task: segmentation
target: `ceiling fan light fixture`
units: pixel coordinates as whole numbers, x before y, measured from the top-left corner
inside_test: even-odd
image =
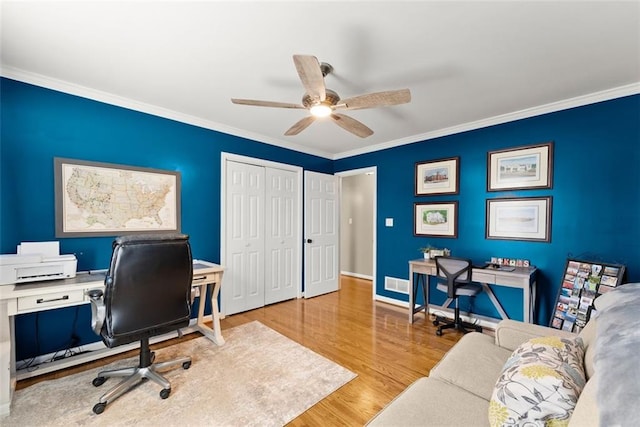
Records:
[[[311,114],[315,117],[321,118],[322,117],[327,117],[332,113],[332,109],[329,105],[322,103],[310,107],[310,110],[309,108]]]

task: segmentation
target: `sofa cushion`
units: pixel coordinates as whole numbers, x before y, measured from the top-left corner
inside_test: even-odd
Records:
[[[485,334],[473,332],[465,335],[458,342],[430,372],[430,376],[460,387],[488,401],[491,397],[492,391],[505,363],[512,352],[494,344],[494,338]]]
[[[594,299],[597,323],[594,364],[598,379],[597,400],[599,404],[600,426],[618,426],[637,425],[640,418],[640,406],[636,404],[637,398],[640,394],[640,371],[638,367],[638,354],[640,354],[640,319],[638,312],[640,305],[640,283],[631,283],[618,286],[614,289]]]
[[[582,330],[579,335],[583,342],[585,349],[585,357],[584,362],[586,378],[588,379],[595,374],[594,358],[596,345],[595,345],[597,326],[597,321],[593,316]]]
[[[491,425],[496,426],[507,424],[521,425],[527,422],[542,422],[546,424],[553,420],[568,422],[585,384],[584,363],[584,348],[581,338],[540,337],[529,340],[516,349],[506,363],[493,391],[489,409],[489,420]]]
[[[400,426],[404,427],[417,426],[463,426],[474,427],[489,426],[487,416],[479,416],[479,414],[487,414],[489,402],[452,385],[433,378],[419,378],[381,411],[366,425],[371,426]]]
[[[533,338],[552,335],[569,338],[577,336],[575,333],[554,329],[544,326],[507,319],[502,319],[496,327],[495,336],[495,343],[499,346],[513,351],[526,341]]]
[[[599,426],[599,414],[596,394],[597,396],[597,389],[598,375],[593,375],[587,382],[582,392],[569,422],[569,427],[576,427]]]

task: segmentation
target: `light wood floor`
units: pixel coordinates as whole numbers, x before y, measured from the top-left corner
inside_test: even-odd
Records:
[[[358,426],[364,424],[411,383],[420,377],[428,375],[429,371],[460,338],[461,334],[447,330],[442,337],[435,336],[435,327],[419,313],[414,324],[408,324],[408,311],[400,307],[372,301],[371,281],[342,276],[340,291],[310,299],[291,300],[248,312],[228,316],[221,321],[222,330],[256,320],[352,371],[358,374],[356,378],[314,406],[291,422],[289,426]],[[56,378],[103,365],[113,360],[134,356],[137,352],[133,351],[76,367],[20,381],[16,387],[22,388],[39,381]],[[156,348],[199,337],[199,333],[193,333],[179,339],[171,340],[152,346]]]

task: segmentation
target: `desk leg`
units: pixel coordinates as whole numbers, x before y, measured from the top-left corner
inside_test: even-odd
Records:
[[[536,291],[536,281],[534,280],[531,284],[528,290],[523,290],[523,312],[524,322],[529,323],[533,323],[535,320],[535,313]]]
[[[212,289],[211,294],[212,320],[213,328],[208,327],[203,320],[204,315],[205,299],[208,294],[208,284],[201,284],[200,301],[198,313],[198,318],[197,322],[199,331],[216,344],[222,346],[225,342],[221,332],[219,309],[217,300],[220,288],[220,280],[217,280],[215,283],[211,284]]]
[[[212,321],[217,344],[222,346],[225,342],[221,333],[220,318],[219,308],[218,301],[218,297],[220,289],[221,284],[221,280],[219,278],[213,285],[211,300],[212,310]]]
[[[429,319],[428,306],[428,275],[418,273],[410,272],[409,287],[409,323],[414,323],[414,315],[424,309],[425,315],[425,319]],[[417,308],[415,306],[416,296],[420,286],[422,289],[422,293],[425,303]]]
[[[15,369],[15,351],[12,344],[14,343],[13,316],[9,316],[8,305],[8,300],[0,300],[0,416],[9,415],[12,396],[16,384]]]
[[[415,297],[417,283],[415,283],[414,276],[413,268],[410,268],[409,281],[409,322],[410,324],[414,323],[414,317]]]
[[[428,275],[424,274],[421,275],[422,279],[421,281],[422,283],[422,287],[424,303],[425,319],[425,320],[429,320],[429,315],[428,308],[429,310],[428,299],[429,277]]]
[[[485,283],[481,283],[482,287],[489,297],[492,303],[499,313],[503,320],[504,319],[509,319],[509,317],[506,313],[490,287],[489,286],[489,285]]]

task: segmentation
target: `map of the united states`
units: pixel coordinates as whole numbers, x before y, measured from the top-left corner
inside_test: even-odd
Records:
[[[65,214],[67,226],[76,230],[86,230],[158,229],[172,228],[175,224],[168,224],[167,205],[170,192],[175,198],[175,191],[173,177],[136,171],[76,166],[67,171],[64,187],[68,204]]]

